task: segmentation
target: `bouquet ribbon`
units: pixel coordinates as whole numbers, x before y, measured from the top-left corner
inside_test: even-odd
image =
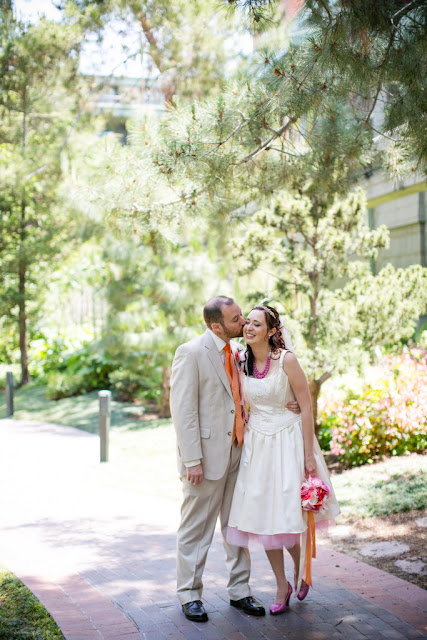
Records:
[[[311,559],[316,557],[315,525],[314,515],[312,511],[307,511],[307,518],[308,524],[307,528],[306,545],[306,562],[305,581],[307,585],[312,585],[311,568]]]

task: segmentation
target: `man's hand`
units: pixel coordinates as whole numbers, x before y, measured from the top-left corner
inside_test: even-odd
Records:
[[[204,477],[202,464],[198,464],[198,465],[187,467],[187,479],[191,484],[196,485],[197,485],[203,482]]]
[[[302,412],[301,411],[300,407],[297,401],[291,401],[287,403],[286,408],[292,412],[296,414],[300,414]]]

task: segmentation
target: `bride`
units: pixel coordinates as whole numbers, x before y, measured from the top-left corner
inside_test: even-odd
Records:
[[[294,584],[298,600],[303,600],[307,595],[311,581],[311,552],[306,553],[307,539],[312,535],[310,520],[301,503],[301,484],[308,476],[316,476],[330,487],[330,492],[323,509],[312,517],[312,522],[332,520],[339,514],[339,508],[329,480],[327,469],[314,432],[310,392],[305,375],[296,357],[284,341],[289,339],[278,312],[270,306],[258,305],[248,315],[244,331],[247,348],[242,367],[242,387],[244,402],[251,409],[246,429],[239,472],[235,488],[227,532],[228,543],[247,548],[250,540],[258,540],[264,546],[277,583],[276,596],[269,613],[276,615],[286,610],[293,590],[285,575],[283,548],[288,550],[294,562]],[[296,397],[302,413],[297,416],[284,406]]]

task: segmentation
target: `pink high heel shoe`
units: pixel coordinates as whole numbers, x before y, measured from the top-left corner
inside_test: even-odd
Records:
[[[270,607],[270,614],[275,615],[277,615],[285,611],[286,607],[288,606],[290,597],[293,591],[293,590],[289,582],[288,583],[288,591],[284,602],[280,604],[272,604]]]
[[[309,589],[310,588],[308,584],[305,583],[305,581],[302,581],[302,585],[297,595],[298,600],[302,601],[303,600],[305,599],[308,593]]]

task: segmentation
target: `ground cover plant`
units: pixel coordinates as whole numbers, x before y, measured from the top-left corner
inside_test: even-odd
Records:
[[[31,591],[12,574],[0,566],[0,640],[64,640],[64,636],[52,618]]]
[[[349,521],[359,518],[386,516],[391,513],[396,513],[427,508],[427,455],[416,454],[391,458],[364,468],[355,468],[333,476],[332,481],[341,509],[340,521]]]

